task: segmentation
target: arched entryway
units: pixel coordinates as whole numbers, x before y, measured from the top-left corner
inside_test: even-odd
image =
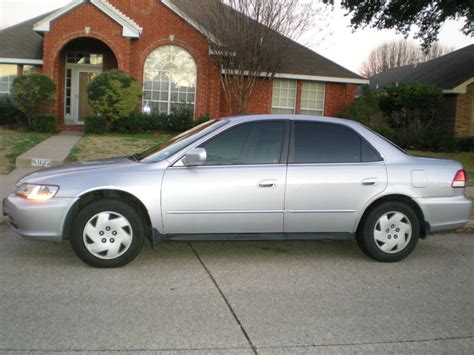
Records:
[[[59,104],[59,116],[63,116],[63,122],[64,126],[76,126],[84,124],[85,117],[92,115],[93,112],[88,102],[87,91],[87,85],[97,75],[106,70],[116,69],[118,66],[116,57],[112,50],[103,42],[97,39],[88,37],[82,37],[73,40],[66,44],[61,51],[59,60],[60,76],[60,81],[58,85]]]

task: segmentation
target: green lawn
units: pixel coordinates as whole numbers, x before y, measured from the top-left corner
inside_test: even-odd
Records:
[[[66,162],[84,161],[101,159],[113,157],[128,156],[135,153],[139,153],[153,146],[164,143],[170,139],[173,135],[158,133],[153,134],[116,134],[94,135],[86,135],[73,149]]]
[[[15,167],[15,161],[16,157],[22,154],[45,139],[52,135],[48,133],[43,133],[27,132],[19,130],[13,130],[0,127],[0,175],[5,175],[12,171]]]
[[[450,159],[460,161],[463,165],[468,175],[469,180],[471,185],[473,183],[474,173],[474,152],[468,152],[446,153],[438,153],[419,151],[410,151],[410,155],[411,154],[415,156],[426,157],[431,157],[435,158]]]

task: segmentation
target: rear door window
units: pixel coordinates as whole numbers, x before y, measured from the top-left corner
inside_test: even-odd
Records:
[[[381,161],[382,159],[379,153],[364,139],[357,133],[351,129],[340,124],[336,124],[316,122],[296,121],[294,127],[294,136],[292,150],[290,154],[290,162],[294,164],[323,163],[349,163],[372,162]]]

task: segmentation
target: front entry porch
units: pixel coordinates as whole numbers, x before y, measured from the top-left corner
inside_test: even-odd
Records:
[[[88,100],[87,87],[90,81],[105,70],[117,69],[117,60],[111,49],[104,43],[98,40],[91,38],[79,38],[66,45],[61,52],[60,59],[62,69],[60,69],[60,83],[58,83],[58,108],[59,128],[62,130],[82,130],[85,118],[94,114]]]

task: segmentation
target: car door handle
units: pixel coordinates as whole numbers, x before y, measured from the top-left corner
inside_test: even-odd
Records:
[[[377,181],[377,179],[375,178],[367,178],[362,181],[362,185],[367,186],[371,186],[376,185]]]
[[[265,181],[261,181],[258,185],[259,188],[275,188],[277,185],[276,181],[272,180],[263,180]]]

